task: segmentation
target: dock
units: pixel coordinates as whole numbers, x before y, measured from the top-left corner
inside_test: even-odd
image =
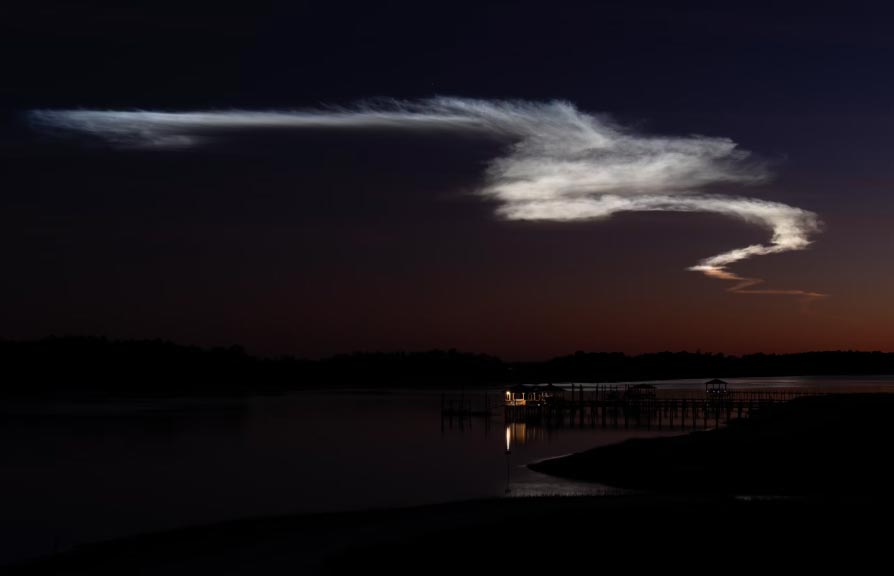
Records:
[[[659,391],[649,385],[601,385],[586,387],[573,384],[569,390],[552,387],[553,392],[549,394],[539,393],[544,387],[512,387],[503,398],[491,394],[474,400],[466,393],[462,399],[442,396],[442,420],[460,425],[475,416],[491,419],[502,413],[505,423],[525,423],[549,428],[580,427],[667,429],[705,429],[727,425],[731,420],[746,418],[796,398],[819,395],[819,392],[794,389],[730,390],[725,387],[707,387],[704,394],[698,391]],[[523,393],[525,398],[515,398]]]

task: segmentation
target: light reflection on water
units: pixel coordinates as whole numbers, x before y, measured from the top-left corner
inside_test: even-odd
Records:
[[[555,496],[599,496],[624,494],[630,491],[599,484],[573,481],[549,476],[527,469],[528,464],[550,458],[557,458],[578,451],[584,450],[600,445],[606,445],[637,437],[654,437],[681,434],[681,431],[647,431],[640,429],[630,429],[626,430],[591,426],[561,429],[550,429],[522,422],[505,423],[506,437],[507,476],[505,495],[513,497]],[[541,454],[544,446],[552,450],[554,434],[577,436],[584,443],[569,452],[551,452],[548,456],[534,457],[535,454]],[[512,454],[518,454],[522,461],[513,463]],[[577,440],[572,440],[568,445],[577,445]]]
[[[603,486],[562,481],[526,469],[528,463],[632,438],[680,433],[630,429],[574,428],[548,429],[515,424],[507,428],[499,412],[488,423],[482,418],[441,426],[440,392],[309,392],[289,396],[227,400],[159,400],[39,407],[5,407],[0,415],[0,511],[0,563],[63,549],[82,542],[249,516],[404,506],[464,499],[506,496],[510,496],[604,494],[617,492]],[[734,385],[839,387],[848,385],[844,379],[761,380],[729,381]],[[873,386],[891,389],[894,378],[851,380],[860,389]],[[676,382],[668,386],[703,387],[703,381]],[[491,400],[502,398],[491,392]]]

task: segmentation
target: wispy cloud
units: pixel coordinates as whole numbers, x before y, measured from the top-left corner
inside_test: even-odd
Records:
[[[702,193],[706,186],[721,184],[756,184],[768,178],[767,170],[727,138],[697,136],[675,137],[644,136],[619,126],[606,117],[583,113],[568,102],[528,102],[438,98],[419,102],[390,102],[355,107],[286,111],[238,111],[178,112],[76,110],[38,110],[30,113],[33,124],[44,129],[72,131],[98,137],[122,147],[189,147],[242,130],[285,130],[309,128],[431,130],[477,133],[507,142],[506,152],[491,161],[481,194],[499,201],[498,213],[507,219],[564,221],[599,220],[620,212],[662,211],[719,213],[764,227],[772,233],[768,243],[751,245],[708,257],[688,269],[716,278],[736,282],[730,291],[751,294],[786,294],[818,298],[819,293],[803,290],[753,289],[762,280],[742,277],[728,270],[729,266],[750,257],[806,249],[821,225],[816,213],[784,204],[759,199]]]

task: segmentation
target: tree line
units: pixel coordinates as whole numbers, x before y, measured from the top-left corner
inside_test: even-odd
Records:
[[[696,352],[664,352],[635,355],[581,351],[543,361],[505,361],[495,356],[447,350],[412,352],[358,352],[314,360],[286,356],[274,357],[252,356],[240,347],[206,348],[180,345],[164,340],[113,340],[95,337],[53,337],[28,341],[0,341],[0,396],[24,398],[58,398],[264,394],[312,388],[349,387],[406,387],[419,388],[492,386],[517,383],[614,382],[687,378],[721,378],[767,376],[894,374],[894,353],[855,351],[832,351],[785,354],[752,354],[739,356]]]

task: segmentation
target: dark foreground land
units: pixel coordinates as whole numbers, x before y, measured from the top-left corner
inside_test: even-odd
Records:
[[[775,501],[641,497],[553,498],[488,500],[399,510],[249,520],[135,538],[92,546],[9,570],[11,574],[104,574],[151,575],[210,574],[475,574],[484,572],[536,574],[594,572],[617,570],[712,573],[732,567],[741,570],[794,569],[838,569],[859,574],[887,553],[890,513],[869,501],[848,502],[815,500]]]
[[[618,571],[682,573],[755,572],[783,570],[861,573],[889,563],[892,515],[891,418],[894,399],[883,395],[803,398],[732,428],[670,439],[630,442],[536,465],[536,470],[654,490],[648,495],[589,498],[509,498],[404,509],[252,519],[149,535],[82,547],[8,569],[10,574],[368,574],[524,573],[538,574]],[[788,494],[786,498],[743,496],[741,494]]]

